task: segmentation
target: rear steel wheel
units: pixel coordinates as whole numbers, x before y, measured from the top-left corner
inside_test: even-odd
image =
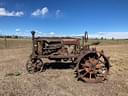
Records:
[[[85,82],[101,82],[107,79],[107,75],[109,71],[109,63],[108,59],[104,56],[105,55],[98,52],[90,52],[88,53],[83,56],[78,64],[77,69],[76,67],[76,72],[78,80],[81,80]]]
[[[38,72],[36,71],[41,71],[39,72],[43,71],[44,67],[43,61],[39,58],[31,58],[33,59],[29,59],[26,64],[26,68],[28,72],[32,74],[33,73]]]

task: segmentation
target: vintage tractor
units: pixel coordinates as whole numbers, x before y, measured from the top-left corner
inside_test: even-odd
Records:
[[[33,43],[32,50],[32,54],[31,54],[29,59],[26,64],[26,68],[29,73],[41,72],[44,71],[45,63],[44,64],[44,59],[48,59],[50,63],[50,60],[54,60],[58,62],[67,62],[71,61],[74,64],[75,68],[75,73],[77,80],[81,80],[85,82],[101,82],[107,79],[107,76],[109,72],[110,66],[108,57],[105,56],[103,50],[101,51],[97,51],[96,48],[91,48],[89,47],[91,46],[87,45],[88,35],[86,31],[85,34],[85,35],[81,37],[77,38],[79,37],[35,37],[35,31],[32,31],[32,45]]]

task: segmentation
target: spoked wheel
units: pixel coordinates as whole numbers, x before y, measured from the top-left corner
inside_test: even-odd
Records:
[[[76,67],[76,72],[78,80],[81,80],[85,82],[101,82],[107,79],[107,75],[109,71],[109,63],[108,59],[104,56],[105,55],[98,52],[90,52],[88,53],[82,57],[79,63],[78,64],[77,69]]]
[[[26,68],[28,72],[32,74],[33,73],[38,72],[36,71],[41,71],[39,72],[43,71],[44,67],[44,65],[41,59],[39,58],[31,58],[33,59],[29,59],[26,64]]]

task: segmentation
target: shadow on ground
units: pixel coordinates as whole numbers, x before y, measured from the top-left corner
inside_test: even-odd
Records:
[[[65,62],[66,63],[62,62],[53,62],[49,63],[46,63],[45,65],[45,69],[74,69],[76,65],[77,64],[71,63],[67,62],[69,63]]]

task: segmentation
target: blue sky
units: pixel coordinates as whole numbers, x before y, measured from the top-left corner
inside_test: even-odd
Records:
[[[128,38],[128,0],[0,0],[0,34],[13,35],[31,35],[30,32],[32,30],[36,30],[38,35],[47,36],[68,36],[81,35],[85,32],[83,31],[88,31],[90,37],[100,37],[102,36],[108,38],[114,37],[117,38]]]

